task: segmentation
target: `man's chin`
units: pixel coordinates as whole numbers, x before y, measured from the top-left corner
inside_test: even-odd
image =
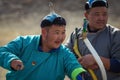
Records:
[[[53,48],[56,49],[60,47],[60,45],[57,45]]]

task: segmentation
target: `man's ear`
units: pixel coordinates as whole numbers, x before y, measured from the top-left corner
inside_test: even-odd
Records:
[[[84,15],[87,20],[88,18],[88,13],[86,12],[84,12]]]
[[[47,34],[47,29],[46,28],[42,28],[41,34],[42,32],[42,37],[45,38]]]

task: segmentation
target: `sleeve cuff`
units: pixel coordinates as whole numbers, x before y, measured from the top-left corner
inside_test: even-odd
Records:
[[[77,68],[75,69],[74,69],[71,75],[72,79],[73,80],[77,80],[77,76],[81,73],[86,72],[85,69],[81,68]]]
[[[13,70],[11,66],[11,61],[14,60],[19,60],[19,58],[15,57],[16,58],[12,58],[8,61],[8,65],[6,66],[8,66],[8,70],[13,71]]]
[[[110,70],[108,70],[112,72],[119,73],[120,71],[120,62],[118,60],[114,59],[110,59]]]

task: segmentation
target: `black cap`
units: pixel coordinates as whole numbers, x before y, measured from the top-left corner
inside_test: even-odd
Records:
[[[43,19],[40,26],[43,28],[46,27],[48,27],[54,24],[55,25],[66,25],[66,22],[64,18],[59,15],[55,13],[51,13],[49,14],[43,18]]]
[[[108,8],[108,2],[105,0],[88,0],[85,5],[85,10],[86,10],[96,7],[104,7]]]

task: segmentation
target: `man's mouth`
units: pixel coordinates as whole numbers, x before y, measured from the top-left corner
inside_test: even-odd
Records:
[[[62,42],[60,41],[55,41],[56,44],[60,44]]]

